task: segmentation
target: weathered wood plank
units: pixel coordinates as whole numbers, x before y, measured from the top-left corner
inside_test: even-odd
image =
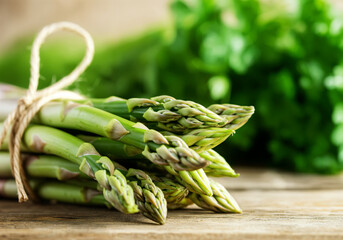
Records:
[[[274,189],[287,189],[291,190],[295,189],[299,190],[304,189],[343,189],[343,174],[332,176],[319,175],[309,174],[296,174],[288,172],[281,172],[270,169],[264,169],[242,168],[237,167],[236,171],[242,175],[238,178],[219,178],[218,181],[224,184],[230,189],[240,190],[251,189],[269,190]]]
[[[37,240],[44,239],[111,239],[179,239],[183,236],[187,239],[270,239],[316,239],[343,239],[343,189],[292,189],[270,189],[255,186],[262,183],[255,181],[256,185],[246,183],[247,190],[235,190],[231,191],[244,210],[244,214],[217,214],[201,210],[194,206],[186,210],[170,211],[167,224],[163,226],[156,225],[137,214],[133,215],[126,215],[103,208],[92,208],[68,205],[39,205],[19,204],[13,201],[0,200],[0,239],[16,239],[20,238]],[[262,177],[255,173],[258,180],[268,177]],[[246,170],[242,171],[246,175]]]
[[[336,239],[343,238],[343,198],[343,191],[332,191],[249,191],[235,192],[234,194],[245,211],[243,215],[231,214],[215,214],[192,207],[191,209],[170,212],[167,225],[159,226],[153,224],[139,215],[125,215],[102,208],[92,209],[68,205],[45,206],[21,204],[1,200],[0,221],[0,239],[10,239],[14,237],[25,236],[25,239],[45,239],[51,234],[56,234],[63,239],[67,237],[78,239],[101,237],[105,239],[113,237],[117,239],[125,238],[152,239],[164,239],[166,233],[172,239],[177,239],[184,234],[190,239],[202,237],[209,239],[216,237],[228,237],[232,239],[244,237],[251,237],[263,239],[278,237],[297,239],[314,239],[315,236]]]

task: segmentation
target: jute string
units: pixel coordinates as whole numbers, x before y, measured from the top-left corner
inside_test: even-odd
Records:
[[[34,201],[39,200],[36,196],[28,183],[20,156],[20,147],[23,134],[28,125],[34,116],[40,109],[44,105],[50,101],[63,98],[72,99],[78,99],[80,95],[67,91],[61,90],[73,83],[84,71],[92,61],[94,53],[94,44],[92,38],[88,32],[76,24],[68,22],[59,22],[47,26],[42,29],[34,41],[31,54],[30,65],[30,74],[31,72],[29,87],[26,93],[26,95],[19,100],[16,109],[7,118],[4,123],[2,131],[0,135],[0,149],[6,137],[8,137],[9,148],[12,172],[16,182],[19,202],[24,202],[30,199]],[[78,66],[69,74],[58,81],[54,84],[44,89],[38,91],[37,89],[39,80],[40,60],[39,51],[41,46],[49,35],[60,30],[65,30],[73,32],[82,37],[86,44],[86,52],[84,57]]]

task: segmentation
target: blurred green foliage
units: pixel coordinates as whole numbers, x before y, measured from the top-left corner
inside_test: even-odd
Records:
[[[171,24],[122,41],[114,44],[98,47],[93,63],[78,83],[72,87],[89,96],[101,97],[117,95],[125,98],[166,94],[179,98],[192,100],[207,105],[217,102],[227,102],[244,105],[255,105],[256,112],[252,119],[234,136],[229,139],[230,144],[223,144],[219,150],[231,161],[253,164],[267,164],[291,170],[304,172],[335,173],[343,169],[343,60],[343,20],[335,12],[335,6],[331,6],[324,0],[242,0],[238,1],[230,0],[174,0],[170,6],[173,18]],[[71,70],[81,58],[83,46],[74,43],[67,47],[64,42],[47,44],[42,51],[42,87],[61,77]],[[0,64],[0,78],[2,82],[8,82],[26,87],[29,76],[29,50],[25,40],[1,57]]]

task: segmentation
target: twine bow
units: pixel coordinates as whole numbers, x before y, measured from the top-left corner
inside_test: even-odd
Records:
[[[2,131],[0,135],[0,148],[8,134],[9,139],[9,145],[10,159],[12,172],[16,182],[19,202],[24,202],[30,199],[34,201],[39,200],[36,196],[28,183],[22,164],[20,156],[20,149],[21,139],[25,130],[32,119],[42,106],[52,100],[65,98],[70,99],[76,99],[80,98],[78,94],[74,94],[68,91],[63,91],[62,89],[72,84],[84,71],[92,61],[94,53],[94,44],[92,38],[88,32],[76,24],[68,22],[59,22],[47,26],[42,29],[34,41],[32,49],[30,62],[31,68],[30,84],[25,96],[20,99],[15,110],[9,115],[4,123]],[[86,44],[86,52],[84,57],[78,66],[69,74],[58,81],[54,84],[44,89],[37,91],[39,79],[40,60],[39,51],[46,38],[53,33],[60,30],[65,30],[73,32],[82,37]]]

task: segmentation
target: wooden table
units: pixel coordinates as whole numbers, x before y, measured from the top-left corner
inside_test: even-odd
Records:
[[[176,239],[223,239],[281,239],[343,239],[343,175],[331,177],[327,177],[308,175],[298,175],[287,173],[281,173],[271,170],[263,170],[240,168],[241,177],[237,179],[218,179],[228,188],[244,210],[244,214],[217,214],[202,210],[194,206],[188,209],[169,212],[167,224],[163,226],[156,225],[137,214],[133,215],[124,215],[117,212],[101,208],[92,208],[69,205],[42,205],[20,204],[13,201],[0,200],[0,239],[58,239],[147,239],[151,240]]]

